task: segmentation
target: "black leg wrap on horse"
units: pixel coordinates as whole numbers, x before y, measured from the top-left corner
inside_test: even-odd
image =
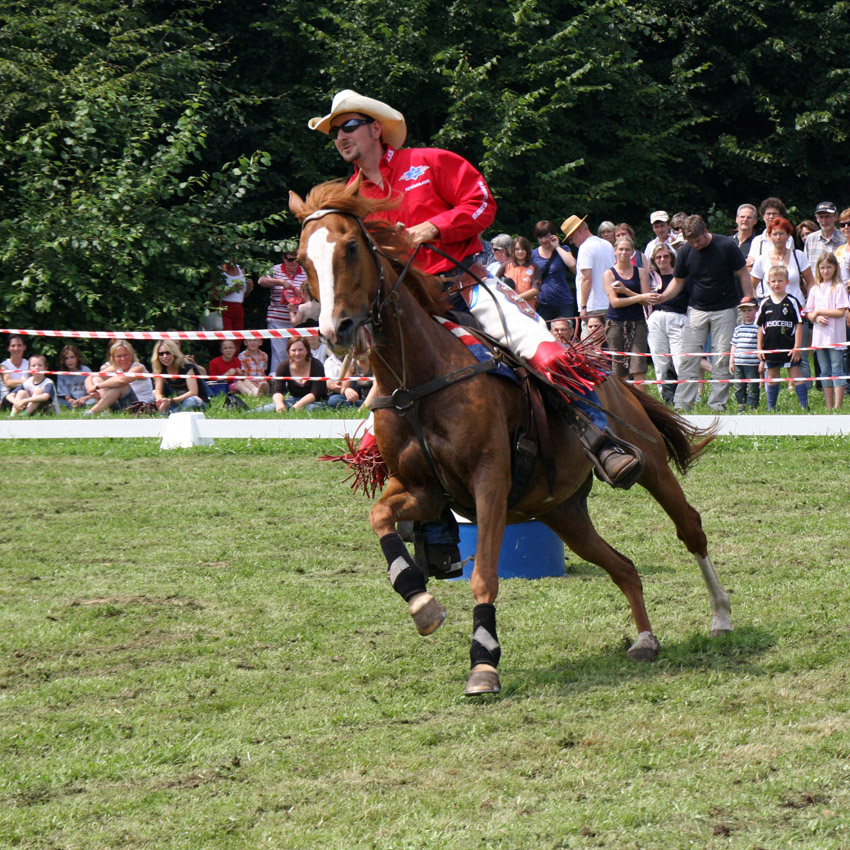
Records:
[[[426,592],[425,578],[422,572],[412,559],[400,535],[394,531],[380,538],[380,544],[388,565],[388,578],[394,589],[407,601],[417,594]]]
[[[496,610],[494,604],[477,604],[473,611],[473,638],[470,653],[471,666],[474,667],[479,664],[489,664],[495,667],[499,664],[501,652],[496,629]]]

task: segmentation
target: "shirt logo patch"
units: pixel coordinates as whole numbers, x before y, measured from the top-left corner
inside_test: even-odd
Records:
[[[429,168],[429,166],[412,166],[403,174],[398,178],[402,181],[409,181],[418,180]]]

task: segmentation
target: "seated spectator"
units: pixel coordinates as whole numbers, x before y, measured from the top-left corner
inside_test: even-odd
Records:
[[[57,375],[56,387],[59,406],[69,409],[95,403],[87,391],[85,384],[87,375],[91,373],[90,368],[83,363],[83,357],[77,345],[69,344],[61,349],[59,357],[59,371],[80,372],[86,374],[68,375]]]
[[[487,271],[492,276],[496,276],[500,267],[504,264],[509,261],[512,242],[510,235],[505,233],[501,233],[494,237],[491,243],[494,260],[487,266]]]
[[[149,377],[138,377],[139,373],[145,374],[148,370],[138,361],[132,345],[126,340],[117,339],[112,341],[107,348],[107,361],[101,365],[98,373],[93,373],[85,379],[87,392],[95,401],[95,405],[86,411],[86,415],[94,415],[106,409],[117,411],[125,410],[138,402],[153,405],[154,401],[153,384]]]
[[[370,391],[373,382],[369,380],[372,374],[368,354],[363,354],[356,358],[345,379],[336,382],[328,381],[327,388],[329,395],[327,403],[329,408],[349,407],[353,406],[359,409],[363,404]],[[325,373],[328,377],[328,368],[330,357],[325,362]],[[338,369],[336,377],[340,378]]]
[[[305,340],[295,337],[288,339],[286,349],[287,359],[283,360],[276,371],[272,387],[272,396],[275,412],[282,413],[289,409],[298,410],[304,409],[311,411],[326,408],[327,388],[322,362],[312,356],[311,349]],[[310,380],[318,378],[322,380]]]
[[[208,396],[205,383],[194,376],[200,374],[197,366],[188,362],[182,353],[178,344],[174,340],[162,339],[154,347],[152,362],[153,372],[161,375],[154,379],[154,396],[157,410],[162,413],[206,408]]]
[[[209,362],[208,371],[210,377],[227,378],[228,380],[208,381],[208,396],[212,397],[224,393],[254,395],[254,384],[234,376],[243,374],[242,362],[237,358],[238,344],[233,340],[224,339],[219,344],[220,356],[214,358]]]
[[[650,291],[647,270],[633,266],[631,260],[635,250],[633,241],[628,238],[619,238],[615,244],[616,264],[604,273],[603,281],[610,306],[607,315],[607,337],[609,346],[614,353],[612,357],[615,376],[623,378],[629,377],[639,383],[645,380],[647,368],[647,326],[644,312],[645,308],[657,302],[658,295]]]
[[[241,380],[247,390],[240,390],[243,394],[254,396],[269,394],[268,369],[269,359],[267,354],[261,350],[262,340],[255,338],[245,340],[245,349],[238,356],[241,366],[241,370],[244,376]]]
[[[2,379],[0,383],[0,406],[7,407],[12,407],[12,399],[9,394],[13,391],[17,391],[29,376],[28,361],[24,356],[27,346],[23,336],[14,334],[9,337],[8,344],[9,358],[0,363],[0,375]]]
[[[500,267],[496,277],[507,278],[520,297],[528,302],[536,309],[536,300],[540,290],[540,269],[532,262],[532,251],[530,241],[521,236],[514,239],[511,249],[511,259]]]
[[[10,393],[12,400],[12,409],[10,415],[14,416],[23,412],[29,417],[39,410],[53,410],[56,400],[56,391],[53,381],[44,374],[48,367],[47,360],[42,354],[32,354],[29,359],[30,375],[19,388]]]
[[[601,222],[597,230],[597,236],[609,242],[613,245],[615,240],[615,234],[616,226],[613,222],[606,220]]]

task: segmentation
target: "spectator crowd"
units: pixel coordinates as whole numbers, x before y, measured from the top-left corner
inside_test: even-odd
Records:
[[[612,372],[647,389],[648,366],[652,365],[660,398],[683,413],[692,410],[707,385],[707,407],[725,413],[733,385],[738,412],[759,409],[763,383],[767,410],[777,410],[781,373],[786,369],[800,407],[807,410],[813,383],[822,390],[827,411],[841,409],[850,360],[847,351],[850,213],[825,200],[814,207],[814,219],[792,224],[785,204],[776,197],[764,200],[758,208],[745,202],[736,211],[736,229],[730,234],[712,233],[700,216],[656,210],[647,216],[653,236],[642,248],[630,223],[599,222],[594,233],[584,216],[570,215],[558,227],[550,220],[539,220],[529,237],[502,233],[485,242],[480,261],[535,309],[561,342],[592,333],[610,351]],[[14,333],[7,338],[8,356],[0,365],[0,405],[13,416],[66,408],[93,415],[106,410],[158,413],[205,408],[219,394],[228,406],[277,411],[363,406],[371,386],[368,360],[363,357],[346,366],[313,336],[270,340],[222,341],[216,351],[187,352],[173,339],[154,343],[148,370],[129,341],[118,339],[108,345],[104,361],[93,371],[77,345],[65,345],[53,366],[42,353],[27,354],[27,339]],[[256,285],[268,292],[267,327],[278,329],[316,327],[319,309],[306,284],[306,275],[290,247]],[[230,260],[220,265],[211,278],[211,329],[244,330],[244,301],[255,287],[241,267]]]

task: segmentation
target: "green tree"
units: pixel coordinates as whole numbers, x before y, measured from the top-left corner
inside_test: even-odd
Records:
[[[267,153],[246,153],[214,170],[202,166],[209,125],[229,93],[220,82],[226,65],[213,57],[214,41],[191,14],[173,14],[163,18],[154,3],[58,2],[50,4],[6,3],[6,24],[0,35],[0,84],[5,95],[0,106],[0,284],[6,321],[12,325],[116,328],[194,326],[208,298],[210,268],[227,256],[267,250],[258,240],[264,223],[240,220],[239,206],[270,162]]]

